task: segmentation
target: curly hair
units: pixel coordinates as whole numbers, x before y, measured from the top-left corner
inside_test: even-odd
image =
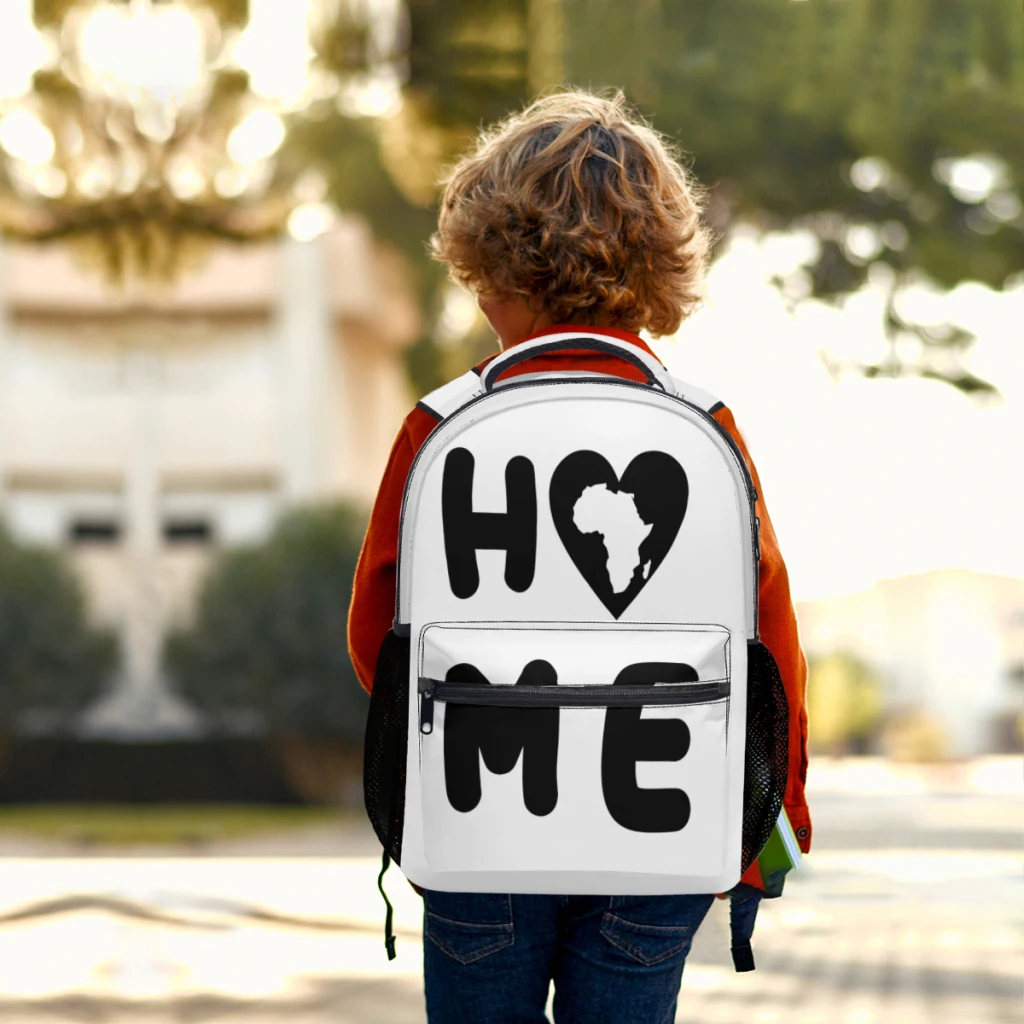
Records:
[[[483,295],[522,296],[557,323],[611,324],[660,336],[673,333],[700,302],[702,281],[711,239],[701,217],[705,192],[690,176],[667,141],[631,110],[620,91],[606,98],[573,89],[544,97],[483,133],[474,150],[460,160],[446,178],[437,231],[431,240],[433,258],[448,265],[453,280]]]

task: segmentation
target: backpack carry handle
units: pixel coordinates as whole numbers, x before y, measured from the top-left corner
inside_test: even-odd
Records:
[[[669,394],[676,394],[670,375],[658,361],[633,345],[610,338],[571,334],[567,334],[528,341],[515,346],[495,358],[484,371],[482,381],[484,393],[492,391],[499,377],[511,367],[540,355],[569,350],[584,350],[598,352],[628,362],[643,373],[648,384],[659,388]]]

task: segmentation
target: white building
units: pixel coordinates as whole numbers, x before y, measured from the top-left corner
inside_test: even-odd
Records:
[[[810,656],[849,650],[879,670],[886,686],[885,699],[889,709],[922,709],[941,723],[951,755],[968,756],[986,752],[992,745],[994,724],[1000,717],[1021,712],[1021,674],[1024,669],[1024,580],[960,570],[939,570],[879,582],[861,593],[801,603],[798,607],[801,641]]]
[[[93,733],[164,735],[193,729],[192,715],[169,695],[160,677],[159,650],[166,626],[185,614],[214,547],[259,541],[287,504],[341,497],[366,504],[371,500],[396,429],[410,404],[401,352],[419,332],[418,312],[396,257],[377,246],[361,221],[344,220],[318,241],[217,250],[204,266],[167,293],[110,290],[62,250],[6,245],[0,252],[0,510],[16,539],[68,549],[84,578],[94,617],[119,628],[126,661],[116,693],[89,717]]]

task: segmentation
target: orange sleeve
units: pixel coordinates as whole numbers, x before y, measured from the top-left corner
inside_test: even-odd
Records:
[[[395,617],[397,562],[401,514],[405,483],[417,451],[436,424],[436,420],[417,408],[407,418],[393,445],[375,501],[354,576],[352,597],[348,618],[348,641],[350,657],[360,683],[368,692],[372,690],[377,659],[382,643]]]
[[[809,852],[811,840],[811,823],[804,790],[807,768],[806,662],[800,645],[795,614],[790,594],[788,575],[765,503],[762,486],[755,467],[730,410],[723,407],[713,415],[735,440],[748,466],[758,495],[756,513],[760,520],[761,538],[761,560],[759,566],[759,629],[762,641],[776,659],[785,688],[789,709],[789,742],[788,781],[784,804],[800,846],[804,853]]]

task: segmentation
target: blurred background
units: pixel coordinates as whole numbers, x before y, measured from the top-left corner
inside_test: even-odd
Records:
[[[361,737],[367,702],[346,659],[345,614],[363,527],[394,433],[414,401],[496,347],[472,299],[427,258],[439,178],[481,127],[558,84],[618,88],[682,149],[710,193],[708,213],[718,238],[704,309],[654,348],[675,374],[716,393],[734,410],[757,462],[791,579],[810,669],[811,801],[816,845],[782,901],[763,909],[758,973],[731,975],[726,926],[717,906],[688,961],[678,1020],[852,1024],[1021,1020],[1024,665],[1024,491],[1019,466],[1024,414],[1024,14],[1013,0],[435,0],[1,0],[0,26],[0,1013],[9,1021],[422,1021],[417,898],[394,872],[401,957],[388,965],[381,943],[376,844],[361,812]]]

